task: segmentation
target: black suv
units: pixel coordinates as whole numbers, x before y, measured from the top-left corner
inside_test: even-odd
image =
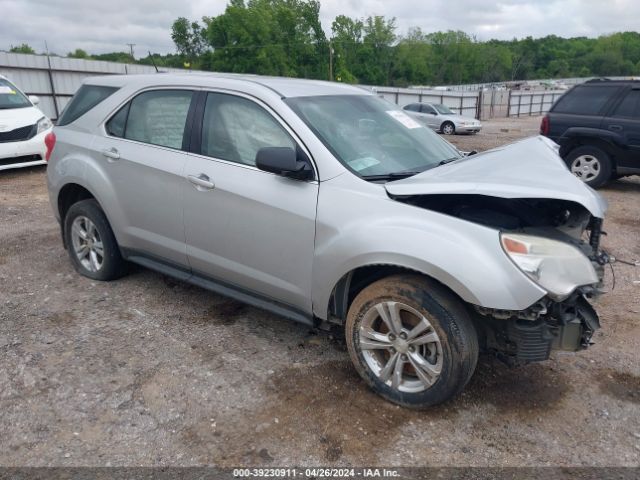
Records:
[[[560,97],[543,119],[541,124],[540,133],[550,138],[560,145],[560,154],[575,175],[594,188],[600,187],[610,179],[628,175],[640,174],[640,81],[617,81],[598,78],[576,86]]]

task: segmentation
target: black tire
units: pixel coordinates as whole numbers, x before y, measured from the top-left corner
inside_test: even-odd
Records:
[[[106,281],[117,279],[126,273],[126,263],[122,256],[115,237],[106,217],[96,200],[89,199],[80,201],[72,205],[67,212],[64,221],[64,231],[67,248],[72,264],[78,273],[95,280]],[[96,238],[101,241],[103,254],[100,267],[96,271],[92,271],[84,265],[76,253],[72,235],[72,229],[75,219],[88,218],[93,224],[97,233]]]
[[[346,342],[351,359],[358,373],[374,391],[389,401],[402,406],[419,409],[435,405],[450,399],[459,393],[471,379],[477,363],[479,348],[478,337],[468,312],[462,302],[439,283],[419,275],[408,274],[391,276],[375,282],[359,293],[350,306],[345,327]],[[378,349],[361,349],[361,341],[370,341],[359,332],[368,328],[368,322],[377,306],[391,301],[409,307],[427,319],[432,328],[426,332],[435,331],[440,343],[438,351],[442,356],[439,375],[423,391],[409,392],[393,387],[393,380],[382,381],[367,362],[364,351],[373,352],[381,358],[380,366],[391,361],[391,356],[400,353],[400,348],[389,351]],[[401,355],[406,361],[399,369],[403,384],[406,378],[414,384],[419,381],[412,355],[416,353],[415,346],[412,354]],[[412,318],[412,313],[400,314],[403,325]],[[377,321],[382,328],[382,316]],[[422,333],[413,339],[423,338]],[[392,336],[389,329],[386,336]],[[375,328],[377,334],[381,330]]]
[[[565,161],[570,171],[577,177],[593,188],[601,187],[611,179],[613,171],[613,165],[609,154],[597,147],[591,146],[581,146],[574,149],[566,156]],[[585,177],[578,171],[574,171],[580,169],[580,162],[587,159],[591,159],[596,162],[597,168],[597,174],[594,176]],[[590,170],[587,175],[591,175],[594,173]]]
[[[440,128],[440,130],[443,134],[448,135],[454,135],[455,133],[455,125],[450,121],[447,121],[443,122]]]

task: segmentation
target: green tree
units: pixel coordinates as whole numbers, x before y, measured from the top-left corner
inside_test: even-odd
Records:
[[[72,52],[67,53],[67,57],[72,58],[86,59],[90,58],[90,56],[85,50],[78,48]]]
[[[206,40],[205,31],[198,22],[191,22],[187,19],[183,17],[179,17],[172,25],[171,37],[180,55],[189,63],[196,61],[206,51]]]
[[[34,49],[29,45],[25,43],[23,43],[17,46],[11,46],[10,50],[8,50],[12,53],[34,54],[36,53]]]

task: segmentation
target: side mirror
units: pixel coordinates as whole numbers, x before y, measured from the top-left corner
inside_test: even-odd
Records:
[[[30,95],[28,98],[30,102],[34,105],[38,105],[40,102],[40,101],[39,97],[34,95]]]
[[[255,162],[258,169],[287,177],[303,180],[307,180],[313,178],[313,171],[307,161],[298,161],[298,154],[293,148],[287,147],[263,147],[257,151]]]

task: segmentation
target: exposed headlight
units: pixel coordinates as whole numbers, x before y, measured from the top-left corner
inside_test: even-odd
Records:
[[[42,117],[37,123],[37,133],[35,134],[39,134],[53,127],[53,125],[51,121],[47,118],[46,117]]]
[[[567,243],[533,235],[503,233],[500,238],[504,250],[518,268],[548,292],[549,296],[556,300],[563,300],[573,292],[579,286],[598,283],[598,276],[589,259],[577,248]]]

